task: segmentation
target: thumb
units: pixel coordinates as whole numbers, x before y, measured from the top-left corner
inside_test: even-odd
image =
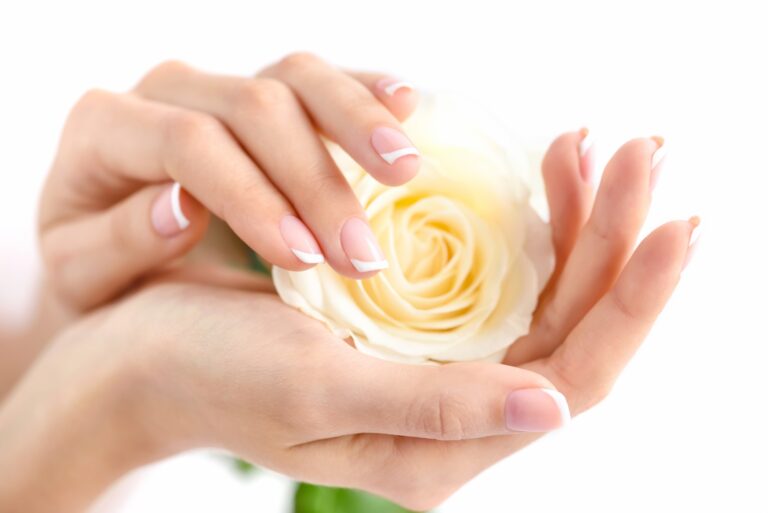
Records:
[[[86,309],[99,305],[122,292],[145,273],[163,265],[188,252],[205,234],[209,218],[207,210],[176,183],[151,185],[139,190],[108,209],[48,227],[41,232],[42,253],[51,271],[49,279],[60,294],[79,308]]]
[[[546,432],[562,427],[570,418],[567,401],[545,377],[530,371],[501,364],[481,363],[459,363],[436,366],[403,365],[379,361],[363,355],[368,362],[361,365],[345,366],[355,383],[346,382],[338,397],[336,419],[346,419],[348,433],[375,433],[444,440],[469,439],[518,432]]]

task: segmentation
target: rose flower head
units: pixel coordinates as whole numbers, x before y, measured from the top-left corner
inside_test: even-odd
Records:
[[[537,300],[552,271],[554,259],[549,227],[531,206],[541,192],[537,184],[540,163],[495,122],[462,105],[455,97],[433,96],[424,98],[415,113],[403,126],[422,156],[422,166],[417,176],[403,186],[391,187],[378,183],[337,146],[331,145],[331,153],[359,199],[390,267],[367,279],[355,280],[341,276],[326,264],[299,273],[273,268],[274,285],[284,302],[323,322],[340,337],[351,339],[358,350],[381,358],[408,363],[446,362],[483,360],[500,361],[511,343],[528,332]]]

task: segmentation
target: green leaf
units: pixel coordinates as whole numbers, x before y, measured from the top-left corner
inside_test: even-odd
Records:
[[[255,252],[249,250],[249,267],[258,273],[270,276],[271,274],[270,270],[267,266]]]
[[[382,498],[365,492],[351,489],[328,487],[303,483],[299,483],[296,489],[294,497],[294,513],[414,513]]]
[[[259,472],[259,467],[258,467],[247,461],[242,459],[225,456],[232,466],[233,470],[240,475],[249,477],[254,475]]]

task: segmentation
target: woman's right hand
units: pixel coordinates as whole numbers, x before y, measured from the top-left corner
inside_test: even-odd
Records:
[[[357,279],[369,276],[387,265],[355,196],[326,149],[320,134],[336,142],[376,179],[391,186],[404,183],[416,174],[421,158],[398,124],[414,110],[418,96],[407,84],[382,74],[342,72],[310,54],[292,54],[250,78],[207,74],[177,62],[167,62],[150,71],[130,93],[118,94],[97,90],[87,93],[71,111],[41,200],[40,221],[41,246],[50,282],[66,303],[83,312],[118,296],[139,278],[187,252],[202,237],[207,225],[208,211],[223,219],[244,242],[268,262],[290,270],[304,270],[324,260],[340,273]]]

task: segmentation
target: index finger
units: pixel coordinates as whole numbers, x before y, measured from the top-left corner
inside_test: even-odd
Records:
[[[338,144],[369,173],[380,182],[387,185],[400,185],[415,177],[421,162],[420,153],[404,132],[397,119],[361,82],[310,54],[298,53],[289,56],[262,71],[259,75],[277,79],[288,85],[300,100],[319,129]]]

